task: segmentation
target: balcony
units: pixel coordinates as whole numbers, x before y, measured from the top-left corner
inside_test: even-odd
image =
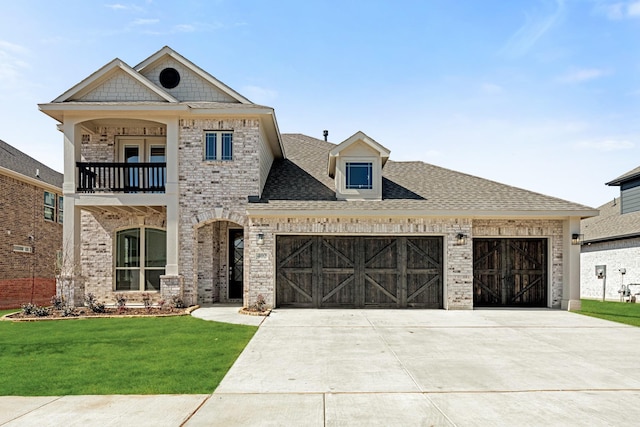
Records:
[[[76,162],[78,180],[77,193],[115,192],[136,193],[165,193],[166,163],[120,163]]]

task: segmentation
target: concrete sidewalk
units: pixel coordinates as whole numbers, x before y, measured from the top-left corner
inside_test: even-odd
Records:
[[[30,398],[0,397],[0,426],[59,425],[212,426],[287,425],[303,426],[374,425],[498,426],[529,425],[573,425],[596,426],[637,424],[640,416],[640,329],[557,310],[486,310],[464,311],[420,310],[275,310],[262,325],[213,395],[162,396],[79,396]],[[228,321],[250,321],[226,308],[198,309],[193,315],[213,319],[226,317]]]

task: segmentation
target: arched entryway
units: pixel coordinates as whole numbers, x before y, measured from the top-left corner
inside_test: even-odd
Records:
[[[197,230],[197,280],[198,304],[225,303],[242,303],[244,287],[244,230],[241,224],[225,220],[216,220],[202,224]]]

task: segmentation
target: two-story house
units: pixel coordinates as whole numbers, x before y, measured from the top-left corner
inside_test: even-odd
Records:
[[[117,58],[40,109],[58,121],[64,136],[64,228],[66,277],[59,284],[59,290],[79,304],[87,291],[110,302],[117,292],[127,292],[133,300],[148,292],[158,299],[178,296],[188,303],[238,302],[249,306],[262,295],[271,307],[422,307],[468,309],[478,306],[527,306],[579,308],[579,245],[574,245],[582,218],[598,214],[595,209],[419,162],[392,162],[388,149],[360,131],[338,145],[299,134],[280,134],[273,108],[254,104],[167,46],[132,68]]]
[[[640,166],[605,184],[620,187],[620,196],[599,207],[600,216],[584,219],[581,224],[584,235],[581,258],[581,293],[584,298],[618,300],[629,300],[632,295],[640,301],[636,294],[640,294]]]
[[[38,161],[0,139],[0,235],[0,309],[16,308],[26,303],[41,305],[48,305],[52,296],[56,294],[57,255],[62,247],[62,230],[63,214],[62,189],[63,175]]]

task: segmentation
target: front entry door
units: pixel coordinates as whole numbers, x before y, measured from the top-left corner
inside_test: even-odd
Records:
[[[243,273],[244,251],[244,231],[238,229],[229,231],[229,278],[228,299],[241,299],[243,296]]]

